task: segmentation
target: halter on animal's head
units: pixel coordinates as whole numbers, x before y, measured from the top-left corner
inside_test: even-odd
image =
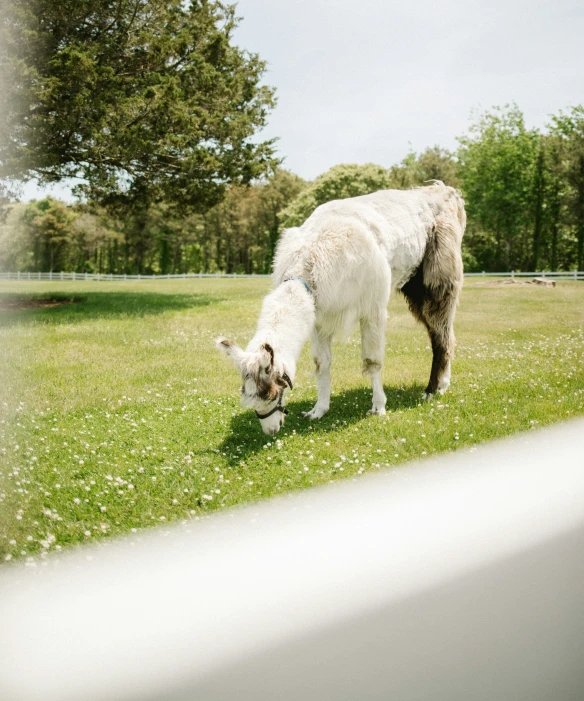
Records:
[[[242,375],[241,401],[243,405],[254,410],[261,423],[263,432],[273,436],[283,424],[284,416],[288,413],[283,404],[284,393],[287,388],[292,389],[293,385],[290,377],[281,364],[275,360],[273,347],[268,343],[263,343],[256,352],[244,351],[229,340],[224,338],[217,338],[216,343],[217,347],[228,356],[240,371]]]
[[[255,412],[257,417],[261,420],[266,419],[273,415],[276,411],[280,411],[282,414],[287,415],[288,411],[282,404],[283,395],[285,388],[282,388],[278,397],[278,401],[276,406],[267,413],[261,414],[256,410]],[[288,385],[291,390],[293,389],[293,385],[288,374],[284,372],[282,374],[282,378]]]

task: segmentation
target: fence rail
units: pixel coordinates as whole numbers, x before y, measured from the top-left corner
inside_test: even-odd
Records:
[[[94,273],[59,272],[2,272],[0,275],[0,280],[18,280],[57,281],[62,280],[85,281],[120,281],[149,280],[213,278],[235,278],[239,279],[256,278],[267,278],[271,276],[267,274],[240,274],[210,273],[193,273],[148,275],[142,274],[116,274]]]
[[[62,272],[0,272],[0,280],[63,281],[67,280],[80,281],[120,281],[179,279],[216,278],[246,279],[253,278],[266,278],[271,276],[267,274],[188,273],[176,274],[144,275]],[[484,272],[465,273],[465,277],[487,277],[510,278],[537,277],[572,280],[584,280],[584,271],[566,271],[504,272]]]
[[[465,273],[465,277],[490,277],[513,278],[534,277],[538,277],[560,279],[584,280],[584,271],[547,271],[525,272],[520,271],[498,272],[483,272]]]
[[[582,471],[584,418],[540,432],[531,431],[509,440],[441,456],[416,467],[398,469],[218,515],[207,521],[131,535],[105,547],[95,546],[44,559],[34,568],[25,564],[0,568],[0,698],[4,701],[222,701],[311,701],[356,699],[414,701],[500,701],[574,701],[584,699],[584,481]]]

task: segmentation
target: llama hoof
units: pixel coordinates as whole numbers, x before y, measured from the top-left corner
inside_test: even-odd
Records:
[[[380,407],[376,408],[374,407],[367,412],[367,415],[385,416],[386,415],[386,411],[385,407]]]
[[[319,419],[323,417],[327,413],[328,409],[321,409],[316,407],[306,412],[302,412],[302,417],[310,419]]]
[[[422,401],[432,401],[434,397],[434,394],[429,392],[424,392],[421,397]]]

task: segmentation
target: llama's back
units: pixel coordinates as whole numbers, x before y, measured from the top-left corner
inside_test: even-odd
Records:
[[[465,223],[464,203],[456,190],[438,181],[431,186],[409,190],[385,190],[358,197],[332,201],[318,207],[302,226],[284,230],[278,245],[274,262],[274,284],[278,286],[284,278],[292,276],[308,277],[317,290],[324,284],[327,288],[341,287],[353,279],[362,279],[364,275],[376,280],[382,270],[389,266],[392,287],[401,287],[419,266],[424,256],[428,241],[438,227],[453,241],[441,242],[459,250]]]

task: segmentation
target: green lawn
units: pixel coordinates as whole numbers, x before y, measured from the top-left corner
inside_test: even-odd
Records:
[[[371,404],[369,383],[360,373],[359,335],[353,335],[348,344],[334,346],[332,411],[320,421],[309,423],[299,415],[312,406],[316,396],[308,347],[303,352],[284,430],[272,441],[262,433],[257,418],[239,406],[240,379],[231,365],[214,349],[213,338],[223,333],[244,345],[253,333],[262,298],[270,286],[267,279],[122,282],[0,283],[1,414],[0,419],[0,560],[43,556],[46,552],[164,522],[199,518],[215,510],[396,465],[434,453],[454,450],[584,413],[584,284],[565,282],[552,289],[486,286],[484,281],[466,283],[457,317],[458,346],[450,393],[431,403],[418,402],[431,368],[426,332],[414,322],[398,293],[392,298],[384,375],[388,404],[387,417],[365,417]],[[9,300],[43,296],[75,303],[14,311]]]

